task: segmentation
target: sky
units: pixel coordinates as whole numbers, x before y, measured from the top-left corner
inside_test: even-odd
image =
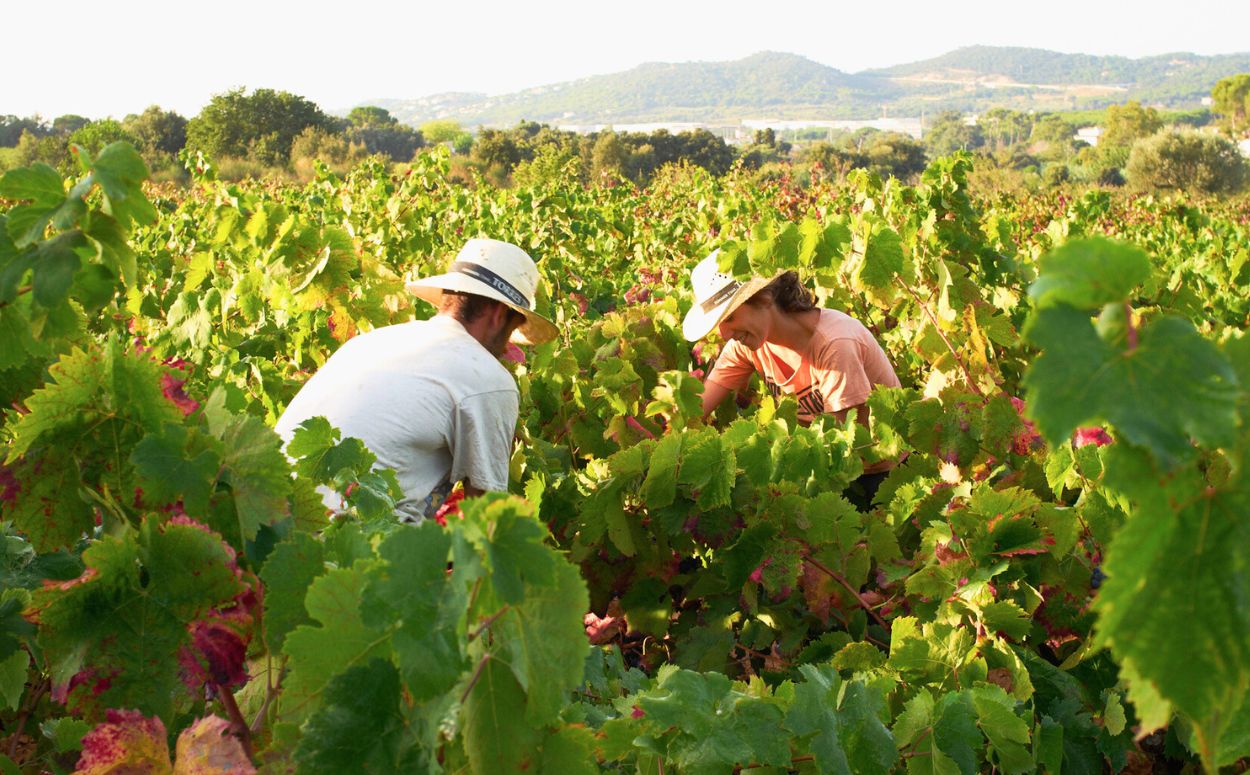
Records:
[[[5,76],[0,80],[0,114],[121,118],[154,103],[192,117],[216,94],[238,87],[283,89],[306,97],[328,111],[338,111],[379,98],[414,98],[453,90],[501,94],[541,85],[629,69],[643,62],[728,61],[766,50],[794,53],[847,72],[914,62],[969,45],[1025,46],[1066,52],[1139,57],[1181,51],[1207,55],[1250,51],[1250,2],[1239,0],[1093,0],[1046,0],[1029,4],[998,0],[856,0],[755,0],[632,0],[610,3],[591,0],[462,0],[458,2],[230,0],[203,3],[192,0],[60,0],[6,4],[3,8]]]

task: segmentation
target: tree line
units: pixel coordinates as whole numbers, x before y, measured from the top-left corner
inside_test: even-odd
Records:
[[[1223,79],[1213,89],[1211,110],[1166,114],[1136,101],[1085,114],[1031,113],[998,108],[970,119],[956,112],[944,112],[927,121],[922,141],[903,133],[865,129],[854,131],[815,129],[781,132],[759,129],[747,143],[734,145],[707,129],[676,133],[600,131],[583,135],[528,120],[506,129],[482,128],[474,135],[450,119],[430,121],[417,128],[403,124],[382,107],[356,107],[344,118],[328,115],[315,103],[286,91],[241,88],[215,95],[199,114],[189,119],[155,105],[119,120],[64,115],[49,121],[0,114],[0,170],[43,161],[67,171],[74,167],[70,147],[77,145],[93,153],[115,140],[125,140],[138,148],[157,175],[176,178],[183,174],[182,150],[204,152],[230,179],[281,172],[309,178],[315,160],[343,170],[372,155],[404,163],[428,145],[446,145],[454,150],[453,175],[469,183],[479,177],[498,186],[571,176],[591,186],[626,181],[645,186],[663,166],[682,161],[719,176],[737,164],[763,178],[795,177],[803,181],[844,177],[855,169],[912,182],[933,159],[958,151],[973,152],[982,182],[991,187],[1040,187],[1067,184],[1189,189],[1222,194],[1243,189],[1250,175],[1232,140],[1250,133],[1250,73]],[[1094,124],[1103,130],[1095,146],[1078,140],[1076,130]]]

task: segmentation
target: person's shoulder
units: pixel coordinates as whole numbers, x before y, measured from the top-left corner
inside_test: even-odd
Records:
[[[868,329],[860,321],[841,311],[830,309],[820,309],[821,316],[816,329],[814,338],[818,346],[828,346],[840,340],[859,340]]]

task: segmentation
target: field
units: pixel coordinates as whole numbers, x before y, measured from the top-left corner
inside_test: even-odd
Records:
[[[969,194],[967,157],[938,159],[914,188],[854,172],[846,183],[805,186],[669,167],[644,190],[550,178],[511,190],[448,183],[448,157],[433,152],[400,169],[370,162],[340,178],[324,167],[309,185],[218,182],[202,158],[189,190],[144,185],[145,165],[127,145],[113,144],[69,181],[45,165],[11,171],[0,179],[0,397],[5,408],[0,486],[0,772],[391,772],[886,773],[1243,771],[1250,748],[1250,484],[1246,469],[1250,425],[1250,203],[1083,192],[983,199]],[[404,291],[403,277],[436,273],[474,235],[514,241],[537,258],[546,288],[538,307],[561,326],[561,338],[508,360],[522,392],[510,494],[471,499],[441,520],[405,527],[392,517],[398,487],[361,444],[323,423],[308,424],[284,454],[271,425],[306,378],[354,333],[433,312]],[[699,396],[717,346],[692,347],[679,335],[690,266],[716,246],[739,274],[797,269],[824,305],[848,311],[876,333],[905,387],[873,393],[870,429],[824,421],[799,426],[793,401],[775,402],[763,389],[704,424]],[[908,452],[864,514],[842,496],[865,464]],[[350,515],[330,522],[313,488],[325,483],[342,492]]]

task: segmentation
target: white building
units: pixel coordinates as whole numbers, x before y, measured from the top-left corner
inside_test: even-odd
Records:
[[[1243,156],[1250,157],[1250,138],[1246,138],[1239,141],[1238,146]]]
[[[1099,126],[1093,126],[1091,127],[1082,127],[1078,129],[1075,139],[1086,143],[1092,147],[1097,146],[1099,138],[1103,133],[1103,128]]]

